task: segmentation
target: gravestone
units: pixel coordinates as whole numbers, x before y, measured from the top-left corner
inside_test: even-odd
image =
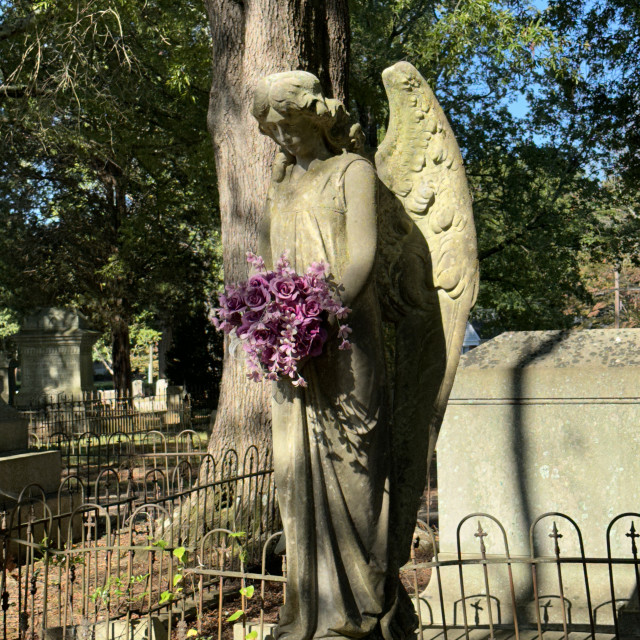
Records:
[[[99,336],[98,332],[89,330],[86,324],[86,318],[76,310],[56,308],[43,308],[26,319],[16,337],[20,352],[21,384],[20,392],[16,398],[16,406],[26,406],[47,397],[63,396],[81,399],[83,392],[93,391],[92,347]]]
[[[137,397],[142,397],[144,396],[143,385],[143,381],[138,379],[132,381],[132,394],[134,398]]]
[[[0,351],[0,400],[8,404],[11,404],[10,389],[10,369],[9,371],[10,361],[5,352]]]
[[[158,379],[155,385],[155,411],[167,411],[167,397],[168,381],[165,379]]]
[[[155,396],[167,396],[168,382],[166,379],[160,379],[156,381],[155,392]]]
[[[512,556],[530,556],[529,532],[534,519],[546,512],[563,512],[579,526],[586,556],[607,557],[607,526],[617,514],[640,511],[640,493],[637,480],[640,475],[640,329],[573,331],[507,332],[462,356],[438,443],[439,560],[456,559],[458,524],[468,514],[485,511],[503,524]],[[581,556],[575,525],[558,515],[542,519],[533,530],[534,554],[554,557],[554,540],[558,541],[562,556]],[[505,556],[501,530],[487,518],[475,517],[466,521],[459,531],[462,557],[477,558],[482,538],[489,557]],[[572,624],[588,624],[583,565],[563,566],[564,593]],[[606,565],[588,565],[592,606],[598,623],[612,623],[608,570]],[[508,622],[514,617],[505,565],[490,568],[493,621]],[[531,568],[515,562],[512,566],[519,623],[534,622]],[[457,568],[442,568],[444,608],[449,622],[462,619],[460,579]],[[611,527],[611,556],[631,558],[628,518]],[[558,569],[553,563],[537,567],[538,594],[558,594]],[[616,598],[630,598],[636,586],[633,564],[615,569]],[[438,622],[441,616],[436,580],[432,580],[423,594],[423,620]],[[481,566],[465,568],[465,595],[480,594],[478,600],[484,607],[485,585]],[[545,614],[551,623],[561,624],[561,605],[549,595]],[[467,611],[469,621],[477,616],[468,600]],[[480,613],[480,622],[487,624],[487,610]],[[553,538],[553,521],[562,537]],[[484,527],[481,538],[477,523]]]
[[[59,487],[61,471],[61,462],[60,451],[37,451],[28,449],[28,432],[26,423],[17,410],[0,400],[0,501],[6,500],[15,501],[23,488],[32,483],[40,485],[46,494],[54,493]]]

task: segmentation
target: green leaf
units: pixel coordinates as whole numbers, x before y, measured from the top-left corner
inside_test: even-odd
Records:
[[[174,594],[170,591],[165,591],[161,593],[159,603],[161,605],[169,602],[173,600],[174,596]]]
[[[238,610],[226,619],[228,620],[226,621],[231,622],[236,621],[244,615],[244,613],[242,610]]]
[[[245,640],[253,640],[258,637],[258,632],[255,630],[253,630],[245,635]]]
[[[183,575],[178,573],[173,576],[173,585],[174,587],[178,585],[181,580],[183,579]]]
[[[241,595],[243,595],[248,598],[252,598],[254,594],[255,590],[254,585],[250,585],[248,586],[240,589],[239,591]]]
[[[189,629],[187,632],[186,637],[188,638],[192,637],[196,637],[198,634],[197,630],[195,629]]]
[[[173,555],[178,558],[179,562],[183,562],[183,557],[185,556],[186,552],[186,551],[185,547],[181,546],[182,547],[175,548],[173,551]]]

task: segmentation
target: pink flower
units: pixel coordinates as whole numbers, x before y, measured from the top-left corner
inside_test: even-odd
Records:
[[[271,299],[271,296],[268,288],[263,286],[251,286],[246,289],[244,296],[244,301],[247,307],[255,311],[259,311],[263,310]]]
[[[284,277],[276,277],[269,284],[271,291],[276,295],[279,300],[286,301],[291,301],[298,297],[298,292],[296,288],[295,283],[292,279]]]
[[[318,262],[312,262],[307,271],[307,275],[309,275],[321,278],[325,278],[329,273],[329,265],[323,261]]]
[[[219,295],[219,307],[213,310],[210,317],[216,328],[227,333],[234,332],[242,341],[242,349],[246,355],[247,375],[252,380],[277,380],[284,376],[290,378],[293,385],[305,387],[307,383],[297,370],[301,359],[308,356],[315,357],[321,354],[329,333],[323,325],[328,315],[334,315],[339,319],[346,317],[350,310],[340,304],[338,287],[329,274],[329,265],[323,262],[312,263],[305,275],[296,274],[291,268],[286,253],[281,256],[274,271],[266,271],[263,259],[249,252],[246,258],[256,271],[245,283],[225,286],[225,293]],[[341,350],[351,348],[348,339],[351,329],[341,323],[338,332]]]
[[[246,254],[247,262],[253,266],[256,271],[260,272],[265,269],[265,263],[262,257],[256,255],[249,251]]]
[[[323,310],[321,305],[316,298],[308,297],[303,304],[303,313],[305,317],[310,318],[314,318],[320,315]]]
[[[347,340],[350,333],[351,334],[352,333],[352,329],[346,325],[341,325],[338,330],[338,338],[345,340]]]
[[[338,319],[343,319],[347,317],[347,316],[351,311],[351,309],[345,306],[339,306],[339,304],[337,309],[334,313]]]

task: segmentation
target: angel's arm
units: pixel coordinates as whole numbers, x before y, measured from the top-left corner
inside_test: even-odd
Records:
[[[346,169],[344,185],[347,212],[346,218],[347,247],[349,254],[349,262],[343,274],[342,283],[344,290],[341,295],[344,305],[350,305],[360,292],[368,280],[374,264],[377,240],[376,199],[377,177],[373,168],[367,162],[354,162]]]

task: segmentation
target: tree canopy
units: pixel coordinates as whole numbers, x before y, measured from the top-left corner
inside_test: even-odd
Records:
[[[357,112],[367,128],[369,143],[374,146],[384,133],[386,103],[379,80],[382,69],[402,57],[412,61],[430,82],[452,124],[463,154],[473,196],[481,265],[481,289],[474,317],[484,322],[486,331],[567,327],[576,324],[576,311],[594,302],[584,266],[586,260],[596,264],[622,256],[638,257],[637,167],[638,163],[638,51],[640,34],[638,10],[619,0],[596,2],[551,2],[543,9],[519,0],[468,0],[464,2],[420,0],[359,0],[352,2],[354,27],[351,95]]]
[[[141,311],[151,311],[158,329],[170,326],[177,309],[202,315],[207,294],[214,284],[217,235],[216,190],[211,146],[206,131],[209,76],[209,42],[203,12],[198,3],[140,2],[91,1],[77,3],[31,2],[3,2],[0,29],[0,117],[3,121],[0,178],[2,197],[0,216],[4,227],[0,293],[0,305],[22,312],[37,306],[75,304],[91,317],[97,328],[111,331],[116,386],[124,391],[130,384],[129,325]]]
[[[213,151],[206,130],[212,71],[220,74],[221,54],[214,46],[201,2],[78,0],[0,0],[0,315],[0,338],[13,332],[19,315],[38,306],[73,304],[89,315],[97,328],[110,332],[117,387],[126,388],[130,380],[129,327],[142,314],[155,331],[175,330],[172,371],[178,382],[194,378],[193,368],[216,369],[205,302],[221,280],[220,223]],[[369,146],[375,147],[384,134],[387,105],[380,78],[381,70],[400,59],[409,59],[431,83],[452,124],[463,153],[474,199],[481,265],[481,290],[475,315],[488,330],[553,328],[608,321],[605,312],[585,321],[601,301],[602,279],[620,262],[626,287],[633,288],[640,251],[639,181],[640,177],[640,7],[623,0],[554,0],[534,6],[524,0],[351,0],[350,112],[363,123]],[[192,336],[207,357],[188,356],[184,337]],[[334,44],[344,59],[348,39]],[[336,71],[326,64],[318,67],[329,78]],[[330,27],[322,38],[335,38]]]

